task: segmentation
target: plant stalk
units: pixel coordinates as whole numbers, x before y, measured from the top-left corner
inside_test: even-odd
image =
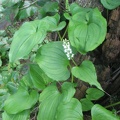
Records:
[[[119,102],[114,103],[105,107],[105,108],[109,108],[120,104],[120,100]]]

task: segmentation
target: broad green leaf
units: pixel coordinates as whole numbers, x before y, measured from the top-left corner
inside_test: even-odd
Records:
[[[55,120],[83,120],[83,117],[81,104],[77,99],[73,98],[67,103],[61,103],[58,108],[56,118]]]
[[[13,62],[19,59],[24,57],[24,56],[28,55],[35,45],[42,42],[46,35],[46,27],[47,27],[45,23],[43,22],[45,21],[36,20],[35,21],[29,22],[24,23],[20,28],[14,35],[10,50],[9,55],[9,61],[12,62]]]
[[[94,105],[89,99],[85,98],[81,99],[80,101],[82,105],[82,109],[83,111],[87,111],[91,110],[91,109]]]
[[[31,6],[31,2],[27,0],[25,2],[24,0],[24,5],[22,7],[30,6],[25,9],[20,10],[17,16],[17,18],[21,20],[22,19],[24,19],[33,15],[38,12],[36,11],[38,10],[37,7],[36,7],[32,5]]]
[[[70,76],[70,73],[67,67],[68,67],[69,63],[69,62],[65,53],[64,52],[63,45],[62,47],[62,42],[60,41],[56,42],[51,42],[47,44],[46,44],[39,49],[36,56],[36,60],[41,69],[45,72],[46,75],[54,80],[59,81],[67,80]]]
[[[103,96],[104,96],[104,92],[96,88],[89,88],[88,90],[87,88],[86,94],[87,92],[86,98],[90,100],[97,100]]]
[[[85,10],[78,12],[71,17],[68,28],[68,35],[71,45],[77,49],[80,53],[85,54],[89,51],[91,51],[95,49],[97,47],[104,41],[106,34],[107,28],[107,24],[105,18],[101,15],[100,11],[96,8],[95,9],[91,9],[88,11],[83,11]]]
[[[55,120],[58,107],[61,103],[62,102],[66,104],[66,106],[68,102],[69,103],[75,92],[75,89],[73,88],[73,84],[69,83],[65,83],[67,82],[63,83],[62,87],[60,89],[59,87],[60,91],[59,91],[56,85],[57,84],[52,84],[43,90],[43,91],[40,95],[40,96],[39,100],[41,104],[40,105],[39,107],[38,120]]]
[[[97,80],[97,77],[94,65],[93,64],[91,61],[86,60],[84,61],[83,61],[81,65],[78,67],[73,67],[72,69],[72,73],[76,78],[80,78],[79,79],[88,83],[91,85],[95,85],[98,89],[103,90],[101,86]]]
[[[2,113],[2,120],[27,120],[28,119],[30,114],[29,110],[26,110],[17,114],[12,115],[14,114],[7,114],[4,110],[4,113]]]
[[[110,10],[114,9],[120,5],[120,0],[101,0],[101,2],[105,8],[106,8]]]
[[[36,20],[31,22],[27,22],[22,25],[18,31],[16,31],[13,37],[13,39],[10,49],[9,56],[9,60],[10,62],[14,62],[19,59],[23,58],[23,57],[28,55],[34,47],[36,45],[39,43],[39,44],[43,41],[46,36],[47,31],[58,31],[64,28],[66,24],[64,21],[59,24],[58,23],[60,19],[60,17],[57,13],[55,16],[49,17],[45,17],[44,19],[40,20]]]
[[[42,90],[46,87],[48,83],[52,81],[47,75],[46,77],[46,75],[40,68],[37,64],[30,64],[30,68],[29,72],[33,85],[38,89]]]
[[[27,90],[22,88],[21,86],[16,93],[10,96],[9,97],[5,102],[4,105],[4,110],[9,114],[15,114],[31,108],[37,101],[39,96],[37,92],[38,91],[32,90],[29,94]]]
[[[119,118],[110,111],[101,106],[97,104],[93,106],[91,111],[92,119],[93,120],[119,120]]]

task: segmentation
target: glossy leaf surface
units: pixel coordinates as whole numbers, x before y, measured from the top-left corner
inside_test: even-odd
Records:
[[[37,102],[38,98],[39,95],[38,95],[37,91],[33,90],[32,90],[29,94],[27,90],[21,87],[22,88],[19,88],[17,92],[14,94],[10,96],[9,97],[5,102],[4,106],[4,110],[8,113],[11,114],[15,114],[23,111],[27,109],[29,109]]]
[[[92,120],[105,120],[103,119],[108,120],[119,120],[119,118],[112,113],[112,112],[97,104],[93,106],[91,112],[92,116]]]
[[[54,80],[59,81],[67,80],[70,76],[70,73],[67,67],[68,67],[69,63],[69,62],[65,53],[64,52],[63,45],[62,47],[62,42],[58,41],[60,42],[51,42],[43,46],[39,49],[37,54],[36,56],[36,60],[41,69],[45,72],[46,75]]]
[[[68,28],[68,36],[72,46],[76,48],[80,53],[85,54],[89,51],[91,51],[95,49],[97,47],[104,41],[106,34],[107,29],[107,25],[106,21],[103,17],[98,9],[97,8],[95,9],[91,9],[88,11],[87,9],[85,12],[85,10],[78,12],[71,17]]]
[[[84,61],[83,61],[81,65],[78,67],[73,67],[72,69],[72,73],[75,77],[80,79],[81,80],[90,84],[90,85],[94,85],[101,90],[102,90],[101,86],[97,80],[97,77],[94,65],[93,64],[91,61],[86,60]]]

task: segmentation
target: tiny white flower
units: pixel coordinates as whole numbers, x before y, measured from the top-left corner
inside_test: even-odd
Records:
[[[64,51],[69,61],[72,57],[74,57],[74,53],[73,55],[72,50],[70,47],[70,42],[65,38],[63,41],[63,45]]]

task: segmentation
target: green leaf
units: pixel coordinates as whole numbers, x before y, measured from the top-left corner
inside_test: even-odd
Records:
[[[62,42],[60,41],[56,42],[51,42],[47,44],[46,44],[39,49],[36,56],[36,60],[41,69],[45,72],[46,75],[54,80],[59,81],[67,80],[70,76],[70,73],[67,67],[68,67],[69,63],[69,62],[65,53],[64,52],[63,45],[62,47]]]
[[[73,98],[69,101],[71,102],[65,103],[62,102],[59,106],[57,112],[56,119],[54,120],[83,120],[83,117],[81,104],[77,99]]]
[[[48,16],[43,19],[46,23],[48,27],[47,31],[54,32],[55,31],[59,31],[63,29],[65,27],[66,23],[67,22],[63,21],[58,24],[58,23],[60,19],[60,15],[58,14],[55,15],[51,17]]]
[[[27,120],[29,116],[30,113],[29,110],[26,110],[24,111],[14,115],[12,114],[7,114],[4,110],[4,113],[2,113],[2,120]]]
[[[61,95],[56,86],[57,85],[52,85],[44,89],[42,93],[41,92],[39,100],[41,103],[39,109],[40,107],[37,119],[40,120],[54,120],[55,118],[55,116],[58,105],[61,101]]]
[[[120,4],[120,1],[118,0],[113,0],[115,1],[111,0],[101,0],[101,2],[105,8],[109,9],[110,10],[117,8]]]
[[[24,5],[22,7],[30,6],[25,9],[20,10],[17,16],[17,17],[19,20],[24,19],[33,15],[36,13],[37,13],[37,7],[36,7],[32,5],[29,5],[32,3],[29,1],[24,1]]]
[[[112,112],[97,104],[93,106],[91,111],[92,119],[93,120],[105,120],[103,119],[108,120],[119,120],[119,118],[113,114],[112,113]]]
[[[0,68],[2,65],[2,61],[0,57]]]
[[[58,12],[58,3],[57,2],[53,2],[49,1],[51,2],[46,2],[43,7],[40,8],[40,17],[42,18],[48,15],[47,14],[48,12],[50,16],[51,15],[54,13],[54,14]]]
[[[2,0],[1,3],[3,6],[8,7],[12,6],[17,3],[21,1],[22,0]]]
[[[17,91],[17,87],[15,83],[11,82],[8,82],[7,85],[6,85],[9,91],[9,93],[13,94]]]
[[[28,92],[25,88],[24,90],[21,86],[21,88],[19,88],[17,92],[14,94],[10,96],[9,97],[5,102],[4,105],[4,109],[7,113],[11,114],[15,114],[23,111],[29,109],[37,102],[38,98],[39,95],[38,95],[37,91],[33,90],[29,93]]]
[[[77,4],[78,3],[73,2],[70,6],[70,11],[72,15],[73,15],[81,11],[88,12],[92,9],[90,8],[84,8]]]
[[[75,87],[74,89],[75,85],[69,82],[65,82],[62,86],[63,99],[64,97],[63,102],[65,103],[69,102],[74,95],[75,93]]]
[[[73,67],[72,70],[72,74],[77,78],[78,78],[83,81],[87,82],[91,85],[95,85],[98,89],[103,90],[101,86],[97,80],[97,77],[94,65],[93,64],[91,61],[86,60],[84,61],[83,61],[81,65],[78,67]]]
[[[104,92],[96,88],[89,88],[88,90],[87,88],[86,94],[87,92],[86,98],[90,100],[97,100],[103,96],[104,96]]]
[[[52,81],[47,75],[46,77],[46,75],[40,68],[37,64],[30,64],[30,68],[29,73],[31,77],[32,82],[35,87],[40,90],[42,90],[46,87],[48,83]]]
[[[77,49],[80,53],[85,54],[89,51],[91,51],[95,49],[97,47],[104,41],[106,34],[107,29],[107,25],[106,21],[103,16],[102,16],[100,11],[96,8],[95,9],[91,9],[88,11],[83,11],[85,10],[78,12],[71,17],[68,28],[68,35],[71,45]]]
[[[43,90],[43,91],[40,95],[40,96],[39,100],[41,104],[40,103],[38,117],[37,119],[40,120],[55,120],[56,118],[57,111],[58,107],[61,103],[62,102],[66,104],[66,105],[70,105],[68,104],[67,103],[71,101],[71,99],[73,96],[75,92],[75,88],[74,90],[73,85],[74,84],[68,83],[65,82],[60,89],[60,92],[58,89],[56,85],[57,84],[52,84]],[[73,111],[74,113],[74,108]],[[73,104],[72,102],[71,104]],[[72,108],[72,105],[71,106]]]
[[[82,109],[83,111],[87,111],[91,110],[91,109],[94,105],[89,99],[85,98],[81,99],[80,101],[82,105]]]
[[[30,88],[34,88],[33,83],[29,74],[25,74],[27,75],[24,75],[20,82],[20,85],[26,89],[27,91],[28,86]]]
[[[46,27],[47,27],[45,23],[43,22],[45,21],[36,20],[35,21],[29,22],[24,23],[20,28],[19,30],[15,32],[12,43],[10,48],[9,57],[9,61],[12,62],[13,62],[19,59],[24,57],[24,56],[28,55],[35,45],[42,42],[46,35]]]

